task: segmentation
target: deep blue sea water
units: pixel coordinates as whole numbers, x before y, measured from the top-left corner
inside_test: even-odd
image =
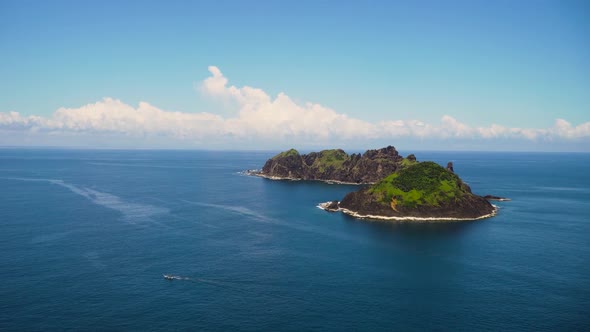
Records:
[[[358,187],[310,182],[283,182],[242,175],[240,170],[260,168],[272,152],[120,151],[0,149],[0,331],[57,330],[214,330],[291,331],[318,330],[417,331],[426,330],[573,331],[590,330],[590,154],[528,153],[416,152],[417,160],[433,160],[443,165],[453,160],[456,172],[478,193],[512,197],[512,202],[499,202],[500,213],[494,218],[472,222],[446,223],[370,222],[316,209],[317,203],[340,198]],[[184,280],[164,281],[162,274],[181,276]]]

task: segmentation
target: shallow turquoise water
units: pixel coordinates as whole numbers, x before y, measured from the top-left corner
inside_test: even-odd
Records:
[[[433,160],[443,165],[452,159],[457,173],[478,193],[512,197],[512,202],[501,202],[498,217],[474,222],[432,224],[369,222],[319,210],[316,203],[337,199],[357,187],[308,182],[279,182],[241,175],[241,170],[259,168],[273,152],[119,151],[0,149],[0,330],[50,330],[73,329],[128,330],[426,330],[527,330],[531,331],[588,330],[590,299],[590,195],[589,154],[546,154],[446,152],[415,152],[419,160]],[[184,280],[165,281],[162,274],[180,275]]]

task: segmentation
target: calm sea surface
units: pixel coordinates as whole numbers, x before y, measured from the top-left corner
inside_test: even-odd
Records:
[[[316,208],[317,203],[340,198],[358,187],[308,182],[282,182],[240,175],[240,170],[260,168],[272,152],[118,151],[1,149],[0,154],[0,331],[50,330],[292,330],[400,330],[494,330],[562,331],[590,330],[590,154],[486,153],[462,152],[415,152],[418,160],[432,160],[444,165],[453,160],[456,172],[478,193],[510,197],[512,202],[499,202],[499,216],[475,222],[447,223],[405,223],[360,221],[337,213],[328,213]],[[166,281],[162,274],[178,275],[182,280]]]

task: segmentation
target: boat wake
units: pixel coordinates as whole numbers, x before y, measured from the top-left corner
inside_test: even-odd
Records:
[[[172,281],[173,280],[192,280],[190,279],[191,278],[178,276],[165,274],[163,275],[164,279]]]
[[[217,281],[213,280],[200,278],[193,278],[175,275],[167,274],[163,274],[163,278],[170,281],[178,280],[195,282],[208,284],[227,288],[231,288],[233,286],[228,282]]]
[[[164,273],[163,278],[169,281],[174,281],[176,280],[181,281],[185,281],[194,283],[205,284],[216,287],[227,289],[234,291],[243,292],[247,291],[242,287],[245,285],[239,285],[234,282],[222,281],[200,278],[193,278],[175,275],[165,274]]]
[[[309,304],[308,300],[304,298],[298,298],[283,296],[277,293],[281,286],[280,285],[264,284],[258,282],[246,281],[238,281],[216,280],[201,278],[194,278],[168,274],[163,274],[163,278],[171,282],[174,281],[184,281],[197,284],[203,284],[219,288],[221,290],[242,294],[249,297],[256,298],[265,297],[293,302],[294,301],[307,305]],[[261,285],[267,291],[270,293],[260,292]]]

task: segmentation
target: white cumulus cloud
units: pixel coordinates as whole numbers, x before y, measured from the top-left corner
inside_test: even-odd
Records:
[[[199,89],[204,95],[235,107],[234,115],[224,117],[220,115],[206,112],[194,113],[163,110],[145,102],[140,102],[136,108],[112,97],[76,108],[60,108],[48,117],[22,115],[17,112],[0,112],[0,133],[29,133],[55,135],[90,135],[113,134],[135,137],[163,137],[186,141],[224,140],[238,144],[245,139],[253,141],[290,142],[294,145],[326,144],[347,141],[359,142],[365,140],[406,138],[470,140],[516,139],[538,141],[590,139],[590,121],[576,126],[562,119],[557,119],[552,128],[511,128],[496,124],[485,127],[472,127],[448,115],[443,116],[439,123],[425,123],[419,120],[402,120],[388,119],[375,123],[353,118],[317,103],[297,103],[283,92],[274,97],[260,89],[247,86],[239,87],[231,85],[219,68],[211,65],[208,69],[211,75],[199,84]]]

